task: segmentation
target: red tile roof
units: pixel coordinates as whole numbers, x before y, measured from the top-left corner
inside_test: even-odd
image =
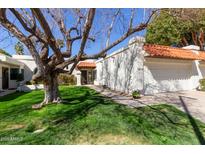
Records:
[[[82,68],[96,68],[96,66],[95,62],[91,62],[89,61],[90,62],[86,61],[82,61],[78,63],[80,64],[77,65],[77,68],[81,69]]]
[[[173,47],[160,45],[156,45],[146,44],[148,45],[144,45],[144,49],[149,55],[149,56],[153,57],[166,58],[180,59],[195,60],[205,60],[205,52],[199,51],[197,51],[195,52],[189,49],[185,49]]]

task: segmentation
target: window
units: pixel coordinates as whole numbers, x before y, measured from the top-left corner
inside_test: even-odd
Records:
[[[17,68],[11,68],[10,71],[10,80],[17,80],[19,75],[19,69]]]
[[[10,80],[14,80],[23,81],[24,79],[24,69],[19,70],[19,68],[11,68],[10,71]]]

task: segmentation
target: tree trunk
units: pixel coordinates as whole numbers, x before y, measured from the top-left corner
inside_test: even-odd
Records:
[[[192,38],[194,45],[198,46],[197,40],[197,36],[196,32],[191,32],[192,36]]]
[[[186,38],[187,37],[182,37],[182,40],[183,46],[188,46],[189,44]]]
[[[48,75],[47,76],[46,80],[44,80],[44,99],[42,103],[38,104],[32,106],[33,109],[37,109],[41,108],[46,105],[50,103],[60,103],[61,101],[61,99],[58,87],[58,74],[53,73]]]
[[[201,52],[202,51],[204,51],[204,34],[203,30],[200,30],[199,39],[198,39]]]

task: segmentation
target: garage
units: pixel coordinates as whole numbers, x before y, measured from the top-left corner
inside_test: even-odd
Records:
[[[190,60],[181,60],[171,59],[151,58],[146,58],[146,60],[144,64],[144,93],[146,94],[150,94],[162,92],[173,91],[185,90],[189,90],[193,89],[192,77],[195,73],[192,66],[192,61]]]

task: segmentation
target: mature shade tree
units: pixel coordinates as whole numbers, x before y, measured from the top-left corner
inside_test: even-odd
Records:
[[[24,55],[24,48],[22,43],[20,42],[18,42],[15,46],[15,50],[17,55]]]
[[[146,37],[146,39],[148,43],[152,43],[166,45],[175,45],[181,47],[189,45],[196,45],[200,47],[200,50],[204,50],[204,41],[205,19],[205,9],[164,9],[162,10],[161,10],[158,16],[154,17],[154,18],[148,27]]]
[[[33,108],[39,108],[49,103],[61,103],[61,98],[59,93],[57,77],[58,77],[59,73],[64,73],[66,72],[71,74],[78,62],[88,59],[95,59],[106,56],[107,51],[108,51],[123,41],[131,35],[147,28],[153,14],[158,11],[154,9],[149,10],[144,21],[139,24],[133,21],[136,17],[135,9],[130,9],[129,21],[123,19],[128,16],[119,9],[109,9],[97,10],[93,8],[89,9],[40,9],[36,8],[30,9],[6,9],[2,8],[0,11],[0,24],[28,48],[29,51],[35,61],[38,69],[32,78],[35,81],[42,81],[44,85],[44,89],[45,93],[43,102],[39,104],[34,105]],[[90,55],[85,53],[86,45],[90,44],[98,39],[101,34],[106,34],[107,40],[104,47],[100,51]],[[116,30],[113,25],[117,23],[117,27],[123,27],[119,38],[111,41],[110,36],[113,30]],[[74,48],[73,47],[76,41],[79,50],[75,53],[73,52]],[[64,69],[68,65],[72,66],[68,71]],[[13,19],[15,17],[15,23],[11,19],[11,14]],[[105,19],[103,24],[102,19]],[[100,37],[104,38],[104,35]]]

